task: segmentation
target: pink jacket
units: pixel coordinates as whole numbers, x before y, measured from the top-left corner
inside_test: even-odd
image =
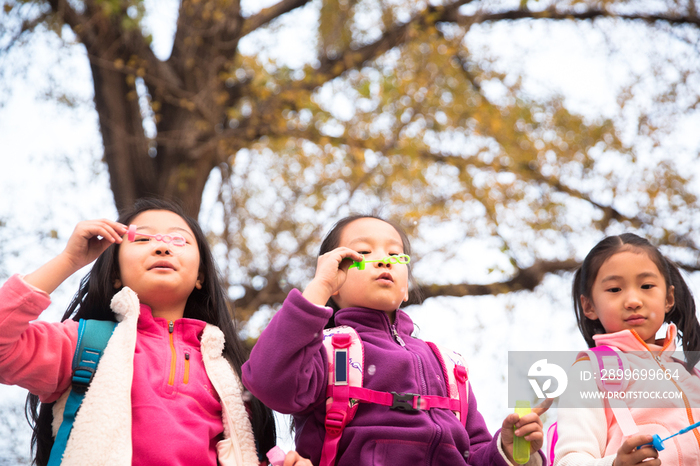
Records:
[[[668,398],[645,402],[644,406],[636,406],[633,400],[626,402],[640,433],[657,434],[664,438],[700,420],[700,377],[687,371],[683,364],[671,357],[675,349],[676,327],[672,324],[662,345],[648,345],[634,331],[626,330],[610,334],[594,335],[597,346],[613,346],[624,352],[631,370],[669,370],[675,377],[671,380],[651,382],[643,379],[630,380],[626,392],[650,393],[658,391],[672,393],[682,392],[681,398],[672,399]],[[590,406],[586,408],[560,408],[558,414],[558,439],[555,449],[556,466],[584,465],[589,466],[610,465],[625,438],[608,404],[601,400],[589,400]],[[665,449],[658,454],[663,465],[700,465],[700,434],[697,429],[664,442]],[[568,378],[580,380],[579,373],[582,369],[588,370],[590,362],[581,358],[574,366]],[[579,388],[591,391],[599,391],[593,380]],[[655,407],[648,407],[651,402]]]
[[[152,317],[149,306],[139,305],[136,295],[126,287],[112,300],[112,308],[120,320],[100,362],[99,368],[78,414],[64,456],[63,464],[186,465],[209,464],[258,464],[251,427],[242,399],[242,387],[231,367],[222,355],[223,335],[218,328],[194,319],[178,319],[171,324],[164,319]],[[54,435],[59,427],[72,373],[71,364],[77,340],[77,322],[70,320],[61,323],[31,322],[51,303],[48,295],[29,286],[19,276],[12,276],[0,290],[0,383],[20,385],[47,402],[58,400],[54,408]]]

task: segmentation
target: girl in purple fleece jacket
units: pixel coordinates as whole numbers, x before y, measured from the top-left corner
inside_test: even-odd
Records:
[[[297,451],[317,465],[321,460],[326,434],[325,421],[329,361],[323,343],[323,328],[345,325],[354,328],[362,340],[364,348],[364,387],[379,392],[409,393],[438,397],[448,397],[441,364],[426,342],[411,337],[414,327],[410,318],[399,307],[408,297],[410,270],[405,260],[380,260],[390,256],[410,255],[410,246],[406,236],[400,228],[376,217],[352,216],[338,222],[323,241],[314,278],[303,292],[292,290],[281,308],[263,332],[243,368],[243,382],[255,396],[275,410],[294,415]],[[547,463],[539,450],[543,442],[542,423],[539,416],[546,408],[535,408],[532,413],[522,417],[512,413],[503,421],[502,430],[494,437],[489,433],[469,387],[466,428],[451,410],[438,408],[410,412],[395,410],[381,404],[360,403],[353,419],[345,427],[339,440],[335,462],[338,466],[379,465],[387,466],[426,465],[513,465],[513,433],[531,442],[532,455],[528,464],[537,465]],[[362,262],[363,267],[351,267],[354,262]]]

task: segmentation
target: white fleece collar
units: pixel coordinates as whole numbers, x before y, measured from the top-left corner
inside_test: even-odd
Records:
[[[77,415],[64,454],[62,466],[80,466],[91,465],[128,466],[132,465],[131,390],[133,375],[133,363],[140,306],[137,294],[125,286],[112,300],[111,307],[119,321],[101,359],[97,370]],[[217,446],[220,465],[259,466],[252,429],[242,397],[242,387],[240,381],[227,360],[223,357],[224,335],[218,327],[207,324],[202,336],[201,348],[205,369],[222,402],[224,438]],[[62,420],[68,390],[54,405],[53,435],[55,436]]]

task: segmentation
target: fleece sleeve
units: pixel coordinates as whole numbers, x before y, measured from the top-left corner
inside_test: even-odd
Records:
[[[470,441],[470,451],[466,462],[471,465],[513,465],[508,460],[501,446],[501,441],[500,428],[493,437],[489,432],[483,417],[477,409],[477,402],[470,385],[469,387],[468,400],[469,400],[466,427]],[[526,466],[539,466],[546,463],[543,452],[539,450],[538,454],[533,454]]]
[[[0,383],[20,386],[39,396],[42,402],[53,402],[70,386],[72,370],[71,366],[77,339],[78,322],[70,320],[60,323],[33,322],[50,303],[49,296],[25,283],[18,275],[13,275],[0,289]]]
[[[615,455],[604,456],[607,443],[607,423],[603,399],[587,399],[585,407],[581,401],[569,399],[569,393],[573,394],[573,390],[567,390],[562,396],[557,418],[557,433],[558,437],[554,453],[555,457],[554,466],[612,466]],[[577,391],[587,391],[591,393],[597,393],[598,389],[595,381],[580,381],[579,373],[582,364],[589,364],[589,361],[581,360],[574,365],[569,373],[569,380],[577,380]]]
[[[333,311],[329,308],[317,306],[306,300],[298,290],[294,289],[289,294],[283,305],[262,333],[252,351],[249,359],[242,367],[243,383],[249,391],[265,404],[276,411],[286,414],[303,412],[314,406],[319,400],[323,400],[327,383],[327,358],[323,349],[323,330]]]

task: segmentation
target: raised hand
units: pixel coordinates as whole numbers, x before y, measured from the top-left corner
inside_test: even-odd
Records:
[[[315,276],[303,292],[303,296],[309,301],[315,304],[323,306],[333,294],[337,292],[346,280],[349,266],[354,262],[363,260],[363,256],[356,251],[346,247],[339,247],[323,255],[318,258]]]
[[[92,262],[113,243],[121,243],[122,237],[127,231],[126,226],[116,222],[104,219],[79,222],[72,233],[62,254],[72,263],[74,264],[77,270]]]
[[[110,220],[101,219],[80,222],[76,226],[68,241],[65,250],[35,271],[23,278],[26,282],[48,293],[52,292],[68,277],[93,261],[113,243],[121,243],[122,237],[128,231],[126,226]]]

